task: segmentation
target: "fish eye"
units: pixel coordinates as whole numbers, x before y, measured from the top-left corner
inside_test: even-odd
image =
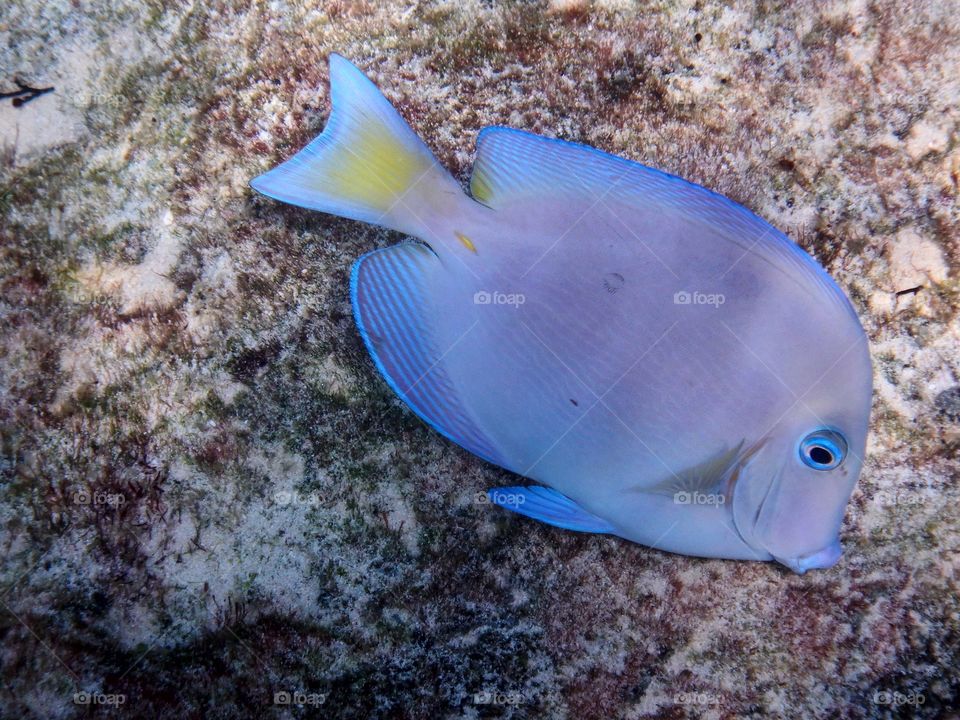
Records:
[[[843,435],[832,429],[824,428],[808,434],[801,442],[799,448],[800,458],[807,466],[817,470],[832,470],[841,464],[846,455],[847,445]]]

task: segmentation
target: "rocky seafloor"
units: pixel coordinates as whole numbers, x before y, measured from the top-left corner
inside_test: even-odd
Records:
[[[0,8],[0,92],[15,93],[0,101],[0,367],[1,717],[674,718],[950,717],[960,702],[958,451],[960,444],[960,209],[960,5],[949,2],[555,2],[241,2],[6,0]],[[320,131],[329,112],[327,55],[345,54],[374,79],[446,166],[466,181],[479,129],[497,123],[588,144],[687,177],[739,201],[781,228],[818,259],[851,297],[871,340],[875,394],[866,465],[842,526],[845,555],[835,568],[797,576],[778,565],[677,557],[608,537],[571,534],[478,503],[478,492],[516,479],[444,440],[400,404],[377,373],[351,320],[348,271],[359,254],[399,241],[398,234],[273,202],[250,191],[247,181],[293,153]]]

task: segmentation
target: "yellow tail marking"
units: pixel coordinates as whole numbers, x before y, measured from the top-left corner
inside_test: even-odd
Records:
[[[349,144],[336,145],[331,148],[331,155],[327,161],[325,174],[316,178],[317,188],[331,191],[339,197],[383,211],[387,210],[400,200],[417,178],[430,166],[423,158],[411,152],[391,134],[387,128],[376,122],[369,122],[357,128],[348,140]]]
[[[477,250],[473,242],[467,236],[462,233],[455,231],[455,235],[458,240],[469,250],[475,254],[477,254]]]

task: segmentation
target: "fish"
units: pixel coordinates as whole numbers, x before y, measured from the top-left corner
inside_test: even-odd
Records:
[[[571,531],[614,536],[662,551],[703,558],[778,562],[797,573],[833,566],[841,557],[840,530],[847,505],[863,466],[872,395],[872,368],[867,337],[849,298],[809,253],[747,208],[698,184],[595,148],[498,126],[481,129],[467,189],[446,170],[371,80],[343,56],[329,56],[331,112],[323,132],[290,158],[250,181],[253,190],[278,201],[398,231],[409,239],[359,256],[351,268],[350,295],[356,326],[378,372],[405,405],[438,433],[477,456],[520,477],[514,485],[488,489],[484,500],[522,516]]]

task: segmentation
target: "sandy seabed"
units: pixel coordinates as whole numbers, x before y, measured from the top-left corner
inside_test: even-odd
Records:
[[[0,634],[0,717],[236,718],[249,717],[426,718],[949,717],[960,703],[958,600],[960,393],[960,209],[960,5],[955,2],[555,2],[87,2],[7,0],[0,11],[0,91],[54,89],[0,100],[0,471]],[[369,74],[448,168],[466,181],[479,129],[495,123],[589,144],[693,180],[733,198],[782,229],[822,263],[852,299],[871,341],[875,391],[867,461],[842,527],[845,556],[833,569],[797,576],[777,565],[694,559],[524,521],[477,501],[478,492],[517,480],[439,437],[393,397],[365,352],[351,318],[347,276],[356,256],[399,241],[395,233],[272,202],[251,192],[247,181],[295,152],[320,131],[330,110],[326,56],[341,52]]]

